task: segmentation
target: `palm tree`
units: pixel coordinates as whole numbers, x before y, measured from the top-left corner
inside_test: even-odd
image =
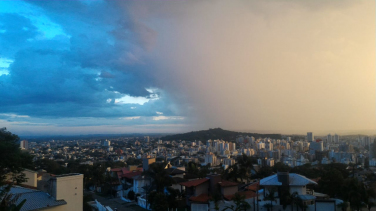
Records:
[[[152,187],[153,185],[158,193],[162,193],[164,192],[164,188],[170,186],[174,183],[173,179],[169,176],[167,171],[165,169],[166,164],[164,163],[152,163],[149,167],[149,168],[145,173],[144,171],[144,175],[149,176],[152,180]]]
[[[349,204],[345,201],[341,203],[336,206],[342,210],[342,211],[346,211],[349,205],[347,205]]]
[[[367,197],[366,199],[366,203],[369,211],[370,211],[372,207],[376,206],[376,204],[374,202],[375,196],[376,198],[376,194],[374,190],[375,189],[370,188],[366,190]]]
[[[222,176],[227,180],[229,180],[233,181],[238,182],[238,179],[241,179],[242,181],[242,177],[239,171],[239,168],[237,164],[233,164],[235,165],[232,165],[227,168]]]
[[[248,184],[251,177],[251,171],[253,168],[252,158],[251,157],[244,154],[242,154],[238,161],[239,168],[239,172],[241,176],[241,180],[243,183],[243,178],[246,179],[247,183]]]
[[[280,199],[281,203],[283,206],[283,210],[284,210],[288,207],[286,206],[292,203],[292,195],[290,194],[288,189],[282,189],[281,192]]]
[[[235,211],[239,211],[246,210],[251,207],[245,200],[245,196],[239,195],[241,194],[236,193],[233,199],[233,203],[234,201],[235,205],[229,205],[225,207],[222,211],[230,210]]]
[[[19,194],[15,194],[7,193],[3,196],[2,201],[0,201],[0,210],[15,211],[20,211],[24,204],[25,204],[26,200],[27,199],[22,200],[17,206],[16,203],[21,195]]]
[[[301,207],[301,210],[305,211],[308,206],[304,204],[303,200],[301,198],[297,197],[297,204],[300,209]]]
[[[293,192],[291,195],[291,205],[292,211],[293,211],[294,204],[297,204],[298,200],[298,193],[297,192]]]
[[[269,207],[271,211],[273,210],[273,201],[274,201],[276,197],[275,196],[276,191],[275,188],[270,188],[268,192],[270,192],[266,195],[265,199],[270,201],[270,206],[267,206],[267,207],[269,211]]]
[[[221,195],[217,192],[213,194],[211,200],[212,201],[214,202],[214,207],[215,205],[214,209],[218,211],[219,211],[219,206],[218,202],[221,201],[222,198]]]

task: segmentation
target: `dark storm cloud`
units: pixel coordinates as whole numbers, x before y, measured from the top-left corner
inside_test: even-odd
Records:
[[[145,89],[157,86],[148,72],[151,68],[144,57],[145,52],[152,50],[157,38],[157,33],[141,22],[132,20],[128,17],[126,12],[119,9],[115,2],[97,1],[85,3],[78,1],[27,1],[43,9],[46,16],[61,27],[63,31],[53,38],[43,37],[43,29],[37,28],[28,17],[10,13],[0,14],[0,57],[13,60],[8,70],[10,75],[0,75],[0,98],[2,102],[0,108],[3,113],[9,112],[36,117],[110,117],[137,116],[155,116],[155,110],[162,111],[167,115],[173,113],[165,104],[170,100],[152,100],[142,105],[127,103],[119,104],[114,101],[126,95],[136,97],[153,98],[151,93]],[[136,105],[138,109],[130,109]],[[163,94],[157,97],[162,98]]]

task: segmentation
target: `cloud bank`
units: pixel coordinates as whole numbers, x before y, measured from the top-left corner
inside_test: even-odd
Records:
[[[136,130],[135,126],[144,125],[144,132],[175,132],[212,127],[220,127],[238,130],[259,130],[285,132],[368,130],[375,128],[375,3],[371,1],[204,1],[197,2],[184,1],[49,1],[1,2],[0,10],[0,106],[2,123],[9,128],[27,134],[35,127],[41,134],[45,130],[67,133],[80,133],[78,127],[85,133],[92,131],[129,132]]]

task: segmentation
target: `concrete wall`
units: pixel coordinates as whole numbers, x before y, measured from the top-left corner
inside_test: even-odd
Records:
[[[55,208],[59,210],[70,211],[82,211],[83,207],[83,175],[81,174],[69,174],[67,175],[62,175],[52,178],[52,195],[57,199],[55,200],[60,200],[62,199],[66,201],[67,205]]]
[[[306,187],[304,186],[290,186],[290,192],[291,194],[295,192],[296,192],[300,195],[306,195]]]
[[[37,172],[29,170],[30,169],[25,169],[21,172],[25,174],[25,179],[26,177],[27,181],[22,183],[21,184],[33,187],[37,187]],[[12,179],[13,175],[11,174],[7,174],[6,176],[6,180],[8,181],[12,181]]]
[[[45,208],[46,210],[51,211],[67,211],[68,210],[67,206],[69,205],[66,204],[64,205],[60,205],[55,207]]]
[[[22,184],[34,187],[37,187],[37,172],[26,169],[22,172],[24,173],[26,178],[27,178],[27,182],[22,183]]]
[[[225,196],[228,195],[232,195],[236,193],[237,191],[238,193],[238,187],[236,186],[233,186],[229,187],[224,187],[221,189],[221,193]]]
[[[197,186],[196,185],[195,191],[195,195],[193,196],[198,196],[198,195],[206,193],[205,194],[209,193],[208,192],[209,184],[209,182],[204,182],[206,183],[201,184]]]
[[[207,211],[208,209],[208,204],[196,204],[192,203],[191,206],[191,210],[194,211],[192,210],[197,211]]]

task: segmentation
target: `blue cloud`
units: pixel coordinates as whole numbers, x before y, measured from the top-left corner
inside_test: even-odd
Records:
[[[157,81],[153,80],[153,67],[145,55],[152,50],[157,38],[157,34],[153,29],[138,21],[133,20],[112,1],[95,1],[91,3],[76,1],[31,1],[21,4],[17,2],[13,3],[23,6],[22,13],[7,13],[0,10],[0,57],[12,62],[6,71],[10,74],[0,74],[0,110],[6,114],[26,115],[32,117],[27,120],[37,121],[38,117],[49,121],[53,118],[108,118],[120,123],[118,119],[123,117],[140,116],[146,118],[132,119],[144,124],[148,122],[154,122],[153,117],[156,111],[163,112],[163,116],[179,116],[178,108],[168,97],[167,93],[160,89]],[[125,96],[144,98],[147,102],[142,105],[132,102],[114,103],[119,99]],[[27,10],[33,8],[38,8],[44,18],[37,19],[33,16],[29,16]],[[182,119],[166,119],[165,122],[174,121]],[[154,88],[157,93],[151,93],[149,88]],[[0,115],[0,119],[5,119],[9,117]],[[43,27],[43,19],[48,27]],[[53,26],[50,33],[48,26]],[[51,37],[45,34],[56,35]]]

